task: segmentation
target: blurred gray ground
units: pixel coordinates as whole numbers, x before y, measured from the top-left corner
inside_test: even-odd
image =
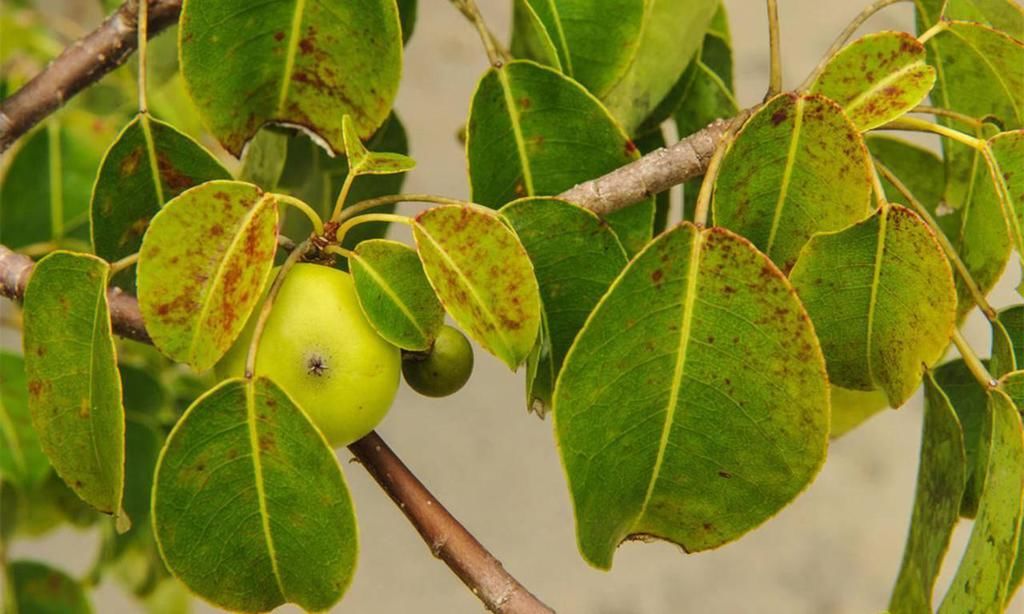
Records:
[[[550,425],[524,413],[522,374],[513,374],[488,355],[478,351],[476,372],[468,387],[451,399],[429,401],[404,388],[380,432],[439,498],[528,587],[560,612],[605,614],[734,613],[870,613],[884,610],[899,565],[913,498],[920,433],[920,395],[899,411],[887,411],[833,444],[821,475],[798,500],[756,531],[719,550],[689,556],[670,544],[626,544],[618,551],[613,571],[606,573],[587,567],[576,551],[571,506]],[[407,191],[468,197],[463,150],[454,136],[466,119],[470,97],[486,62],[474,31],[445,0],[420,0],[419,19],[406,55],[405,74],[397,105],[419,165],[406,182]],[[404,517],[345,451],[341,456],[358,510],[363,549],[353,587],[335,611],[365,614],[482,612],[478,602],[439,561],[434,559]],[[781,1],[785,86],[794,88],[813,67],[834,37],[867,0]],[[764,2],[729,0],[740,103],[747,106],[762,98],[769,76]],[[78,574],[86,569],[94,554],[96,535],[65,530],[40,541],[16,543],[11,556],[52,560]],[[132,613],[137,607],[114,586],[102,585],[93,597],[98,613]],[[864,30],[913,29],[909,5],[896,5],[870,21]],[[480,4],[495,32],[508,32],[509,0],[481,0]],[[1013,262],[993,300],[998,306],[1010,302],[1019,267]],[[982,351],[989,349],[987,326],[975,316],[968,323],[969,338]],[[951,547],[954,562],[966,544],[970,524],[962,524]],[[947,564],[939,583],[942,591],[956,566]],[[1018,598],[1010,611],[1024,613],[1024,599]]]

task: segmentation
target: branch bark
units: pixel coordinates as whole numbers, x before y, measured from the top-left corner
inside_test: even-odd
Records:
[[[553,612],[504,569],[502,565],[433,495],[374,431],[352,445],[348,448],[403,512],[435,556],[443,561],[490,611],[500,614],[549,614]],[[151,344],[135,297],[112,288],[108,293],[113,331],[120,336]],[[0,244],[0,295],[16,302],[22,301],[34,265],[31,259]]]
[[[80,91],[126,61],[137,47],[137,22],[138,0],[129,0],[107,18],[98,28],[68,47],[41,72],[0,104],[0,152],[5,151],[22,135]],[[151,37],[176,22],[180,12],[182,0],[148,0],[149,13],[148,30]]]

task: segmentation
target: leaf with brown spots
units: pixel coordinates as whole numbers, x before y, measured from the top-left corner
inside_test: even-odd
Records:
[[[840,229],[870,214],[871,174],[867,152],[859,132],[835,103],[819,95],[799,95],[786,93],[775,97],[749,119],[730,145],[724,158],[715,188],[713,215],[715,224],[728,228],[749,239],[785,271],[791,268],[801,248],[815,233]]]
[[[307,416],[282,389],[265,377],[252,380],[228,379],[196,400],[171,432],[158,461],[153,490],[153,525],[159,548],[169,570],[196,594],[224,609],[245,612],[264,612],[290,602],[308,611],[326,611],[341,598],[351,582],[357,559],[358,541],[355,514],[345,481],[331,447]]]
[[[873,157],[895,175],[936,220],[939,228],[953,245],[977,286],[986,294],[993,288],[1001,276],[1010,257],[1012,245],[1007,224],[1002,223],[1002,209],[988,171],[980,157],[975,172],[975,184],[970,198],[956,208],[943,206],[944,170],[942,161],[931,151],[891,137],[872,135],[866,139]],[[975,301],[961,276],[954,275],[958,299],[958,320],[962,318],[975,307]],[[906,202],[904,196],[883,177],[882,182],[887,195],[896,202]]]
[[[199,371],[208,369],[226,352],[240,332],[258,300],[275,256],[279,206],[275,198],[251,184],[232,181],[212,181],[184,192],[169,202],[152,221],[142,243],[138,268],[138,283],[140,308],[153,342],[167,357],[189,364]]]
[[[24,300],[24,355],[31,416],[43,450],[58,474],[84,501],[106,514],[120,514],[123,494],[125,446],[125,428],[119,375],[107,301],[107,279],[109,265],[95,256],[57,251],[37,263],[27,288]]]
[[[810,92],[823,94],[839,104],[853,123],[862,131],[867,131],[902,115],[923,101],[931,89],[936,77],[935,69],[925,63],[926,48],[913,36],[904,32],[887,31],[868,34],[845,47],[830,59],[824,70],[810,87]]]
[[[179,29],[181,68],[188,90],[208,128],[232,154],[239,156],[246,142],[267,122],[300,125],[320,137],[335,152],[343,152],[342,117],[350,115],[360,136],[367,139],[387,118],[397,92],[402,66],[402,32],[395,0],[366,0],[359,2],[338,2],[330,0],[287,0],[257,3],[246,0],[191,0],[183,7]]]
[[[553,70],[528,61],[513,61],[498,69],[489,69],[482,78],[472,101],[467,130],[466,152],[473,201],[496,209],[515,199],[531,196],[555,196],[579,183],[602,175],[639,158],[640,153],[619,125],[597,99],[577,83]],[[651,239],[655,201],[652,197],[608,216],[607,220],[629,253],[634,253]]]
[[[790,277],[812,319],[827,360],[830,379],[835,384],[855,390],[881,389],[886,393],[891,407],[900,407],[921,384],[922,365],[930,365],[942,358],[953,331],[956,315],[956,298],[950,266],[930,229],[916,214],[900,206],[887,205],[865,220],[839,231],[817,235],[803,249]]]
[[[900,571],[889,603],[889,611],[894,613],[933,612],[932,595],[937,577],[953,531],[959,519],[960,502],[966,476],[964,441],[960,423],[948,397],[930,375],[925,378],[925,411],[916,491],[911,522]]]
[[[61,571],[43,563],[32,561],[19,560],[12,562],[6,571],[6,587],[12,592],[5,601],[5,605],[13,605],[12,614],[93,614],[84,586]]]
[[[446,205],[426,210],[415,219],[413,233],[424,270],[439,299],[451,316],[468,335],[514,370],[520,365],[530,352],[537,338],[541,319],[539,290],[530,259],[516,235],[499,219],[498,215],[481,207]]]
[[[989,390],[989,410],[992,422],[992,432],[987,464],[987,475],[970,539],[950,586],[938,610],[939,614],[957,614],[963,612],[1002,612],[1005,603],[1020,536],[1024,482],[1021,476],[1021,469],[1024,465],[1024,435],[1019,408],[1002,389]]]
[[[97,175],[90,206],[90,220],[94,253],[110,262],[137,252],[149,222],[167,202],[187,188],[215,179],[229,179],[230,175],[216,159],[200,145],[168,124],[154,119],[146,114],[140,114],[127,124],[107,151]]]
[[[788,281],[773,263],[744,239],[721,227],[703,230],[685,222],[659,236],[628,264],[591,314],[566,357],[554,394],[555,431],[574,503],[578,542],[584,558],[595,567],[609,568],[617,545],[638,535],[669,540],[692,552],[707,550],[735,540],[780,511],[810,483],[824,462],[829,422],[829,393],[824,360],[810,321]]]

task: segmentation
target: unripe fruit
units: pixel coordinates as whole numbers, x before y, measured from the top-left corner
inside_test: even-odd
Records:
[[[288,393],[320,429],[332,446],[342,447],[366,435],[377,426],[390,408],[398,387],[401,356],[398,348],[388,343],[375,332],[361,311],[350,275],[339,270],[315,264],[296,264],[287,275],[276,298],[261,339],[254,374],[267,376]],[[245,361],[260,307],[256,308],[242,334],[216,368],[219,377],[235,377],[244,375]]]
[[[402,371],[406,381],[416,392],[429,397],[442,397],[450,395],[462,388],[471,375],[473,366],[473,353],[470,343],[460,331],[445,325],[440,331],[430,351],[425,354],[409,353],[405,355],[402,364]]]

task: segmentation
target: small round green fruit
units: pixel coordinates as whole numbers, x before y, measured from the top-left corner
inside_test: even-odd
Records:
[[[287,275],[278,293],[261,338],[254,374],[267,376],[288,393],[307,414],[334,447],[342,447],[366,435],[378,425],[392,404],[398,387],[401,358],[400,350],[381,338],[366,319],[359,305],[351,277],[342,271],[317,264],[296,264]],[[240,337],[214,370],[220,378],[243,376],[248,350],[260,307],[256,308]]]
[[[425,354],[407,353],[402,362],[402,372],[407,383],[417,392],[427,397],[442,397],[450,395],[462,388],[470,377],[473,367],[473,353],[470,343],[460,331],[445,325],[439,333],[431,349]]]

